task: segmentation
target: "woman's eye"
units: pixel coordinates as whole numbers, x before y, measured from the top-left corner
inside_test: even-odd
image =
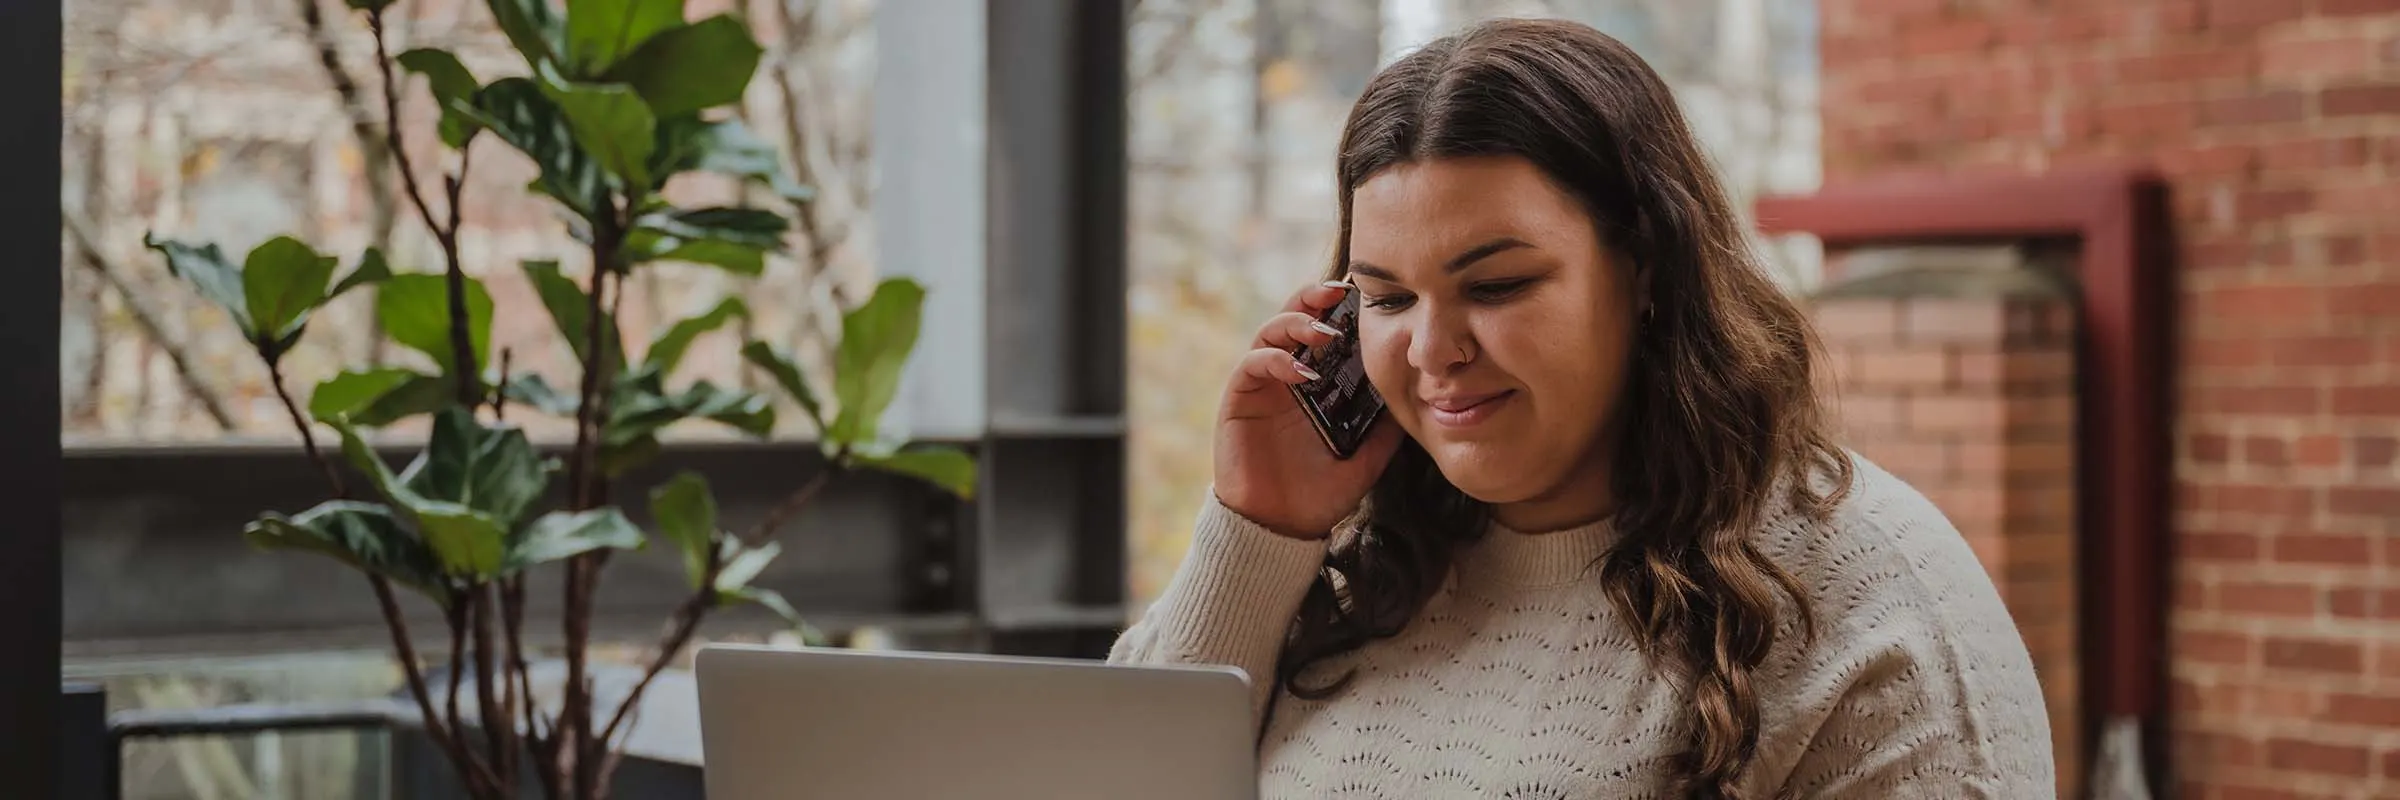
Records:
[[[1488,302],[1504,300],[1520,292],[1534,282],[1528,278],[1480,283],[1469,288],[1469,295],[1475,299]]]
[[[1387,294],[1383,295],[1362,295],[1362,304],[1370,308],[1387,311],[1398,310],[1404,308],[1413,301],[1413,297],[1401,294]]]

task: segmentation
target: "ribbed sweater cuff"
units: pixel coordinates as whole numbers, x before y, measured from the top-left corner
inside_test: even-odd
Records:
[[[1159,644],[1200,661],[1234,665],[1273,663],[1304,596],[1324,562],[1328,544],[1322,540],[1303,540],[1277,534],[1223,506],[1211,492],[1204,504],[1187,554],[1156,608]],[[1252,676],[1256,681],[1270,676]]]

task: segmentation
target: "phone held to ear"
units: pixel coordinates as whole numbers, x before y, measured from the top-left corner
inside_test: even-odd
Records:
[[[1385,408],[1384,401],[1367,380],[1358,341],[1358,321],[1361,303],[1356,287],[1349,288],[1341,302],[1319,316],[1319,320],[1340,330],[1342,334],[1323,346],[1301,346],[1294,356],[1321,378],[1288,387],[1336,459],[1347,459],[1354,455]]]

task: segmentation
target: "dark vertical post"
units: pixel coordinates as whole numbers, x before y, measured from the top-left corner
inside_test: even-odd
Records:
[[[1125,505],[1127,154],[1126,6],[1124,0],[988,0],[986,350],[985,385],[989,421],[983,458],[986,491],[972,551],[978,611],[993,629],[995,651],[1098,656],[1123,618]]]
[[[0,3],[0,52],[11,53],[11,79],[0,83],[0,106],[14,111],[0,127],[0,241],[8,241],[9,289],[0,296],[0,340],[8,349],[0,370],[0,476],[0,508],[7,509],[8,523],[0,532],[6,555],[0,558],[0,744],[0,767],[12,797],[55,798],[60,790],[60,629],[61,625],[59,483],[59,339],[61,284],[60,196],[62,3],[51,1]]]
[[[60,800],[115,800],[119,789],[118,768],[121,751],[110,731],[105,689],[98,684],[78,682],[64,685],[59,693],[62,699],[59,741],[60,755]]]

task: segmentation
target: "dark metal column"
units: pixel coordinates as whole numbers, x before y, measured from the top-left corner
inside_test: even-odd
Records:
[[[0,506],[7,514],[0,540],[0,746],[0,767],[12,797],[54,798],[60,790],[60,651],[59,404],[60,248],[61,46],[62,5],[54,1],[0,3],[0,52],[11,53],[10,81],[0,82],[0,106],[14,111],[0,127],[0,185],[6,196],[0,213],[12,276],[0,300],[0,341],[9,351],[0,361],[0,476]]]
[[[986,389],[989,411],[984,468],[985,501],[974,552],[976,595],[998,651],[1090,656],[1101,654],[1124,617],[1126,325],[1126,7],[1121,0],[989,0],[988,11],[988,242],[986,271]]]

